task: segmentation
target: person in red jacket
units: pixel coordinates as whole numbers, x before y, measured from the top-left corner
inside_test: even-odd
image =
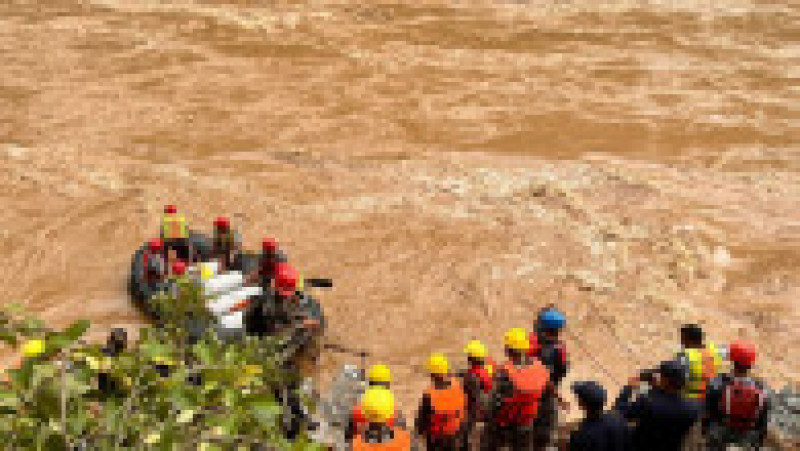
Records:
[[[545,444],[537,441],[534,432],[535,423],[540,413],[540,404],[547,391],[552,389],[549,371],[539,360],[527,358],[525,354],[530,347],[529,338],[523,329],[510,329],[505,336],[505,348],[509,361],[497,370],[493,383],[493,391],[486,431],[482,449],[488,451],[499,449],[506,443],[514,450],[543,449]]]
[[[470,449],[470,443],[478,422],[482,422],[486,414],[486,407],[488,403],[488,399],[493,387],[493,376],[497,366],[493,359],[489,358],[486,346],[478,340],[473,340],[466,345],[464,352],[466,353],[469,367],[462,375],[465,392],[467,396],[467,428],[462,449],[466,450]]]

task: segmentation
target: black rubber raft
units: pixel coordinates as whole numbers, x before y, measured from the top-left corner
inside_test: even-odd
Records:
[[[300,293],[300,313],[320,322],[320,327],[313,332],[307,329],[291,327],[276,328],[274,316],[270,314],[270,306],[274,306],[272,293],[266,293],[252,300],[245,313],[244,330],[233,333],[208,322],[193,321],[186,327],[194,341],[211,328],[223,339],[240,339],[247,335],[274,335],[278,329],[280,334],[289,334],[284,341],[287,354],[298,354],[311,347],[325,331],[325,319],[320,303],[308,293]],[[163,324],[163,316],[156,305],[151,302],[151,297],[157,292],[157,288],[148,284],[145,276],[144,255],[147,249],[146,244],[136,250],[132,258],[128,285],[129,293],[133,301],[144,313],[158,324]],[[190,232],[190,240],[201,261],[207,261],[211,258],[212,242],[208,237],[196,232]],[[233,263],[233,269],[247,274],[256,269],[258,264],[258,254],[245,251],[238,255]]]

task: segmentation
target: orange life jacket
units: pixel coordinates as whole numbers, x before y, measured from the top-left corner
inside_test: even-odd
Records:
[[[427,389],[426,393],[429,398],[433,412],[428,427],[428,433],[433,436],[451,436],[457,433],[460,429],[466,417],[466,396],[460,383],[454,378],[450,378],[450,387],[442,389],[438,389],[432,386]]]
[[[519,369],[510,363],[506,363],[502,368],[509,376],[513,387],[513,395],[505,399],[494,421],[503,426],[529,426],[537,417],[540,400],[550,378],[549,371],[541,362],[535,360],[531,363]]]
[[[411,451],[411,436],[408,431],[398,428],[393,428],[394,437],[391,442],[381,443],[368,443],[364,441],[362,434],[354,436],[352,444],[352,451]]]
[[[351,414],[355,432],[355,434],[360,434],[368,428],[369,422],[363,414],[360,405],[356,405],[353,409]],[[395,417],[394,415],[387,420],[387,424],[390,428],[395,426]]]
[[[481,382],[482,389],[485,393],[489,393],[492,389],[493,383],[493,375],[497,367],[496,363],[491,359],[489,359],[482,365],[474,365],[469,368],[468,373],[477,376]]]

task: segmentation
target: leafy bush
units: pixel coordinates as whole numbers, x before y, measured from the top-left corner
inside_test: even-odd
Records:
[[[249,337],[239,342],[222,342],[210,331],[196,341],[190,341],[184,325],[191,320],[203,320],[206,313],[198,291],[185,286],[178,298],[166,297],[159,301],[164,321],[158,328],[141,328],[139,339],[119,354],[111,357],[98,347],[85,343],[82,338],[91,325],[83,319],[62,330],[50,330],[39,320],[25,317],[22,308],[16,305],[0,310],[0,340],[15,349],[32,340],[42,339],[45,345],[41,353],[23,358],[17,367],[9,370],[0,386],[0,433],[5,448],[57,450],[77,447],[87,449],[285,449],[300,450],[325,449],[322,445],[312,443],[303,435],[291,442],[285,438],[282,423],[287,419],[277,395],[300,376],[281,362],[278,339]],[[111,389],[99,390],[99,377],[111,382]]]

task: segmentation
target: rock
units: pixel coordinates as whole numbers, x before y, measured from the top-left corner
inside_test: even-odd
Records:
[[[800,393],[796,391],[788,385],[780,391],[772,395],[773,404],[773,408],[770,419],[770,426],[785,440],[790,442],[800,440]]]

